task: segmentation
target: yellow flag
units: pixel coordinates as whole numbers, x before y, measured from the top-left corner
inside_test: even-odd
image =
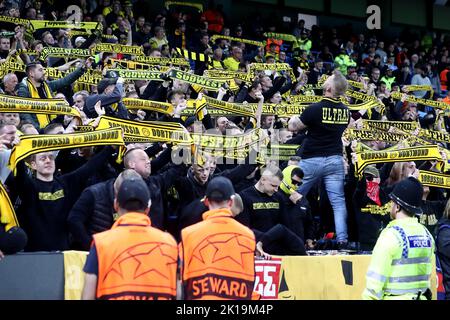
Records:
[[[83,269],[88,253],[89,252],[75,251],[63,251],[64,261],[64,271],[65,277],[64,294],[65,300],[81,300],[81,297],[84,284],[84,276]]]

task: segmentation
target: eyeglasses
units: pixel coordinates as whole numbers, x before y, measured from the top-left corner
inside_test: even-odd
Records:
[[[298,186],[302,185],[304,183],[302,181],[292,180],[292,184]]]
[[[375,178],[371,175],[365,175],[366,180],[369,181],[373,181],[373,178]]]

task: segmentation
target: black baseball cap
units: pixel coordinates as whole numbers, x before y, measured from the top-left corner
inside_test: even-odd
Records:
[[[210,200],[220,202],[230,200],[235,193],[234,188],[231,182],[228,178],[222,177],[214,177],[208,184],[206,191],[206,198]]]
[[[146,184],[142,178],[137,179],[133,178],[134,179],[127,179],[123,181],[119,188],[117,196],[117,200],[120,207],[127,210],[139,210],[147,208],[149,203],[150,197],[150,193]]]

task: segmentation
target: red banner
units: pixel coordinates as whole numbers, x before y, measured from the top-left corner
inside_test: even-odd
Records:
[[[445,300],[445,290],[443,284],[443,276],[442,271],[438,257],[436,255],[436,268],[437,288],[437,300]]]
[[[261,300],[273,300],[278,298],[279,285],[280,271],[282,262],[280,258],[274,258],[270,260],[255,260],[255,286],[254,291],[261,295]]]

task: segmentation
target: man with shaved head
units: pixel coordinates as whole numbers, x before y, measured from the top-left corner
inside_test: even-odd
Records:
[[[262,170],[260,180],[254,185],[240,192],[244,207],[243,212],[235,219],[252,229],[256,236],[257,246],[260,254],[264,255],[265,253],[279,255],[306,255],[304,243],[290,228],[292,224],[291,219],[288,215],[282,198],[278,191],[283,179],[283,175],[280,169],[275,166],[267,166]]]
[[[338,245],[340,249],[345,249],[348,245],[347,220],[347,211],[344,190],[344,182],[345,172],[343,156],[342,134],[349,124],[350,114],[348,107],[338,99],[346,93],[348,85],[347,79],[337,69],[323,84],[324,97],[322,101],[312,104],[305,109],[300,116],[292,119],[289,123],[289,129],[293,131],[299,131],[307,129],[306,137],[302,144],[301,159],[300,166],[305,174],[303,183],[297,190],[302,196],[307,196],[312,187],[322,180],[325,186],[333,211]]]
[[[124,166],[128,169],[133,169],[142,176],[148,187],[151,195],[152,207],[149,214],[153,226],[162,230],[165,230],[165,218],[163,200],[163,194],[173,185],[177,178],[185,175],[185,169],[184,165],[173,166],[169,169],[162,173],[154,175],[151,175],[152,171],[152,167],[150,158],[144,150],[137,148],[128,150],[124,157]],[[167,153],[162,157],[166,157],[167,162],[170,162],[170,157],[171,149],[167,149],[163,152]]]
[[[116,178],[109,179],[109,180],[92,185],[85,189],[71,210],[68,217],[68,224],[76,246],[83,250],[89,250],[93,239],[93,235],[110,229],[117,218],[114,209],[114,197],[123,181],[127,179],[139,179],[142,177],[134,170],[130,169],[126,169]]]

